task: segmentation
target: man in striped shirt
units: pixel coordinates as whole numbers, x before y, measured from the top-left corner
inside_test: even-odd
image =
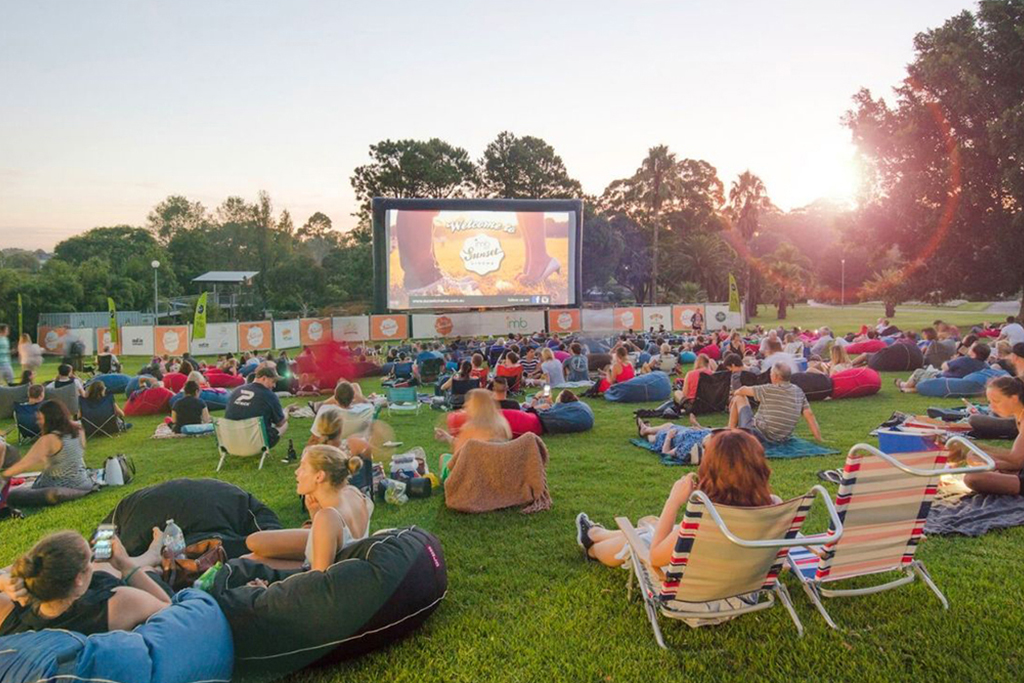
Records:
[[[815,439],[821,443],[822,439],[818,424],[802,389],[790,383],[791,369],[787,363],[776,363],[771,370],[771,384],[740,388],[735,391],[730,406],[729,428],[747,429],[763,442],[779,443],[791,438],[801,415],[806,420]],[[760,404],[756,415],[750,405],[751,398]]]

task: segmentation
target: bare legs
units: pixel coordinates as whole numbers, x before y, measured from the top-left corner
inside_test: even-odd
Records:
[[[997,472],[985,472],[964,475],[964,484],[977,493],[1003,495],[1019,495],[1021,491],[1021,480],[1017,473]]]
[[[734,396],[730,404],[728,428],[733,429],[737,428],[739,426],[741,409],[749,407],[749,402],[747,398],[743,396]]]
[[[619,567],[626,561],[617,557],[622,551],[626,544],[624,533],[618,530],[609,530],[595,526],[589,530],[589,537],[593,544],[588,551],[589,556],[610,567]],[[654,526],[657,522],[657,518],[652,516],[645,516],[639,520],[638,526]]]

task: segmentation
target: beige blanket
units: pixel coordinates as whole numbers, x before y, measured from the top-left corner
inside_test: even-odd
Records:
[[[535,434],[527,433],[508,443],[469,441],[453,456],[449,466],[450,472],[444,487],[446,506],[464,512],[480,513],[522,505],[521,513],[531,513],[549,509],[552,503],[546,481],[546,467],[549,456],[544,442]]]

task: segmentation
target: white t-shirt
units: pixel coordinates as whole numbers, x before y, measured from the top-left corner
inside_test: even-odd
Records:
[[[1002,328],[1002,334],[1005,335],[1007,340],[1011,345],[1024,342],[1024,327],[1018,323],[1009,323]]]
[[[351,436],[365,434],[369,429],[373,419],[374,407],[371,403],[352,404],[348,409],[329,404],[321,407],[321,411],[328,409],[339,411],[343,416],[341,438],[345,439]],[[325,436],[317,432],[315,419],[309,431],[314,435],[320,437]]]
[[[793,355],[782,352],[776,352],[761,361],[760,367],[762,372],[767,370],[779,363],[785,363],[789,365],[791,372],[798,372],[797,360]]]

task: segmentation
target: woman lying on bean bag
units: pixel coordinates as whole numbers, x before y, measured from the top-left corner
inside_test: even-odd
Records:
[[[140,388],[130,395],[123,410],[126,416],[166,415],[170,413],[170,401],[175,394],[161,385],[158,381],[150,377],[142,376],[139,383]]]
[[[535,398],[533,406],[545,433],[555,434],[564,433],[574,433],[588,431],[594,427],[594,414],[589,405],[581,401],[570,389],[565,389],[552,401],[550,396],[539,394]]]

